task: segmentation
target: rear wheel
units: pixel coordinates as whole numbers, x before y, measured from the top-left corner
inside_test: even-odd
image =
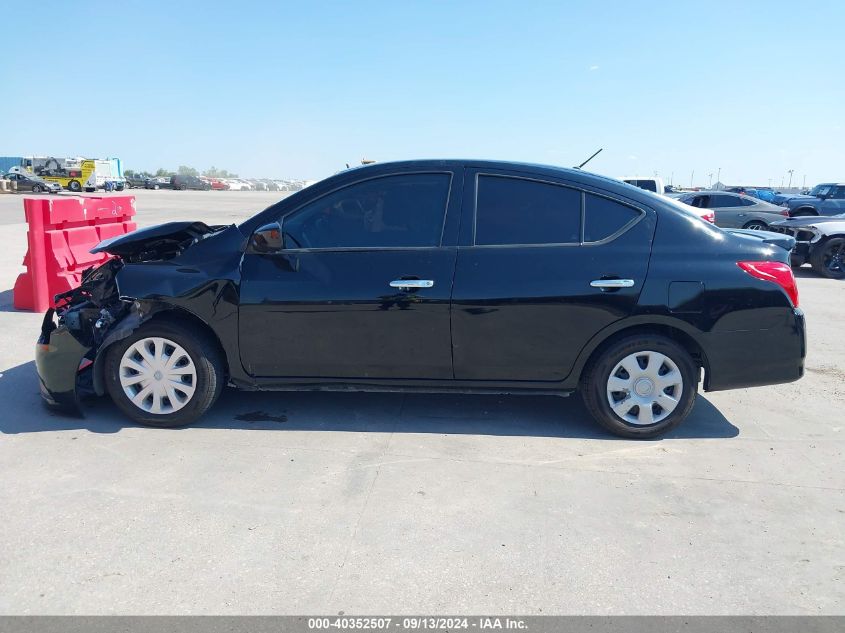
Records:
[[[768,225],[765,222],[757,220],[752,220],[744,225],[742,228],[745,229],[756,230],[760,230],[764,231],[769,229]]]
[[[181,190],[187,190],[187,186],[186,184],[182,184],[179,188]]]
[[[831,238],[815,247],[810,256],[810,262],[814,271],[825,277],[839,279],[845,278],[845,238]]]
[[[32,186],[32,193],[39,193],[42,191],[42,187],[39,185],[36,184]]]
[[[694,403],[697,387],[697,367],[687,351],[671,339],[657,335],[646,334],[627,337],[611,344],[591,361],[582,379],[581,393],[588,410],[597,422],[608,431],[622,437],[647,439],[661,435],[676,427],[686,418]]]
[[[71,180],[68,185],[68,189],[71,191],[76,193],[81,192],[82,188],[80,183],[76,180]]]
[[[166,321],[152,321],[142,326],[130,336],[114,344],[107,351],[105,375],[108,392],[118,407],[135,422],[146,425],[166,428],[183,426],[196,420],[210,408],[221,392],[224,381],[223,360],[215,343],[207,333],[190,329],[180,324]]]

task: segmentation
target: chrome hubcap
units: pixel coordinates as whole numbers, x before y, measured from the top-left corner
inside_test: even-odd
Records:
[[[643,426],[659,423],[671,414],[677,406],[683,392],[683,381],[681,373],[676,364],[666,355],[652,351],[645,351],[632,354],[621,360],[609,375],[607,382],[607,398],[610,406],[619,418],[629,424]]]
[[[182,347],[169,339],[158,337],[148,337],[140,340],[131,345],[122,356],[119,367],[119,379],[124,392],[134,405],[148,413],[164,415],[175,412],[183,408],[193,397],[196,386],[196,368],[192,359]]]

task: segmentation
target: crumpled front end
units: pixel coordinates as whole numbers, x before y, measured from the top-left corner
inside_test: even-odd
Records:
[[[100,266],[84,271],[79,287],[56,296],[56,308],[46,312],[36,349],[36,364],[43,399],[50,405],[79,410],[79,399],[87,395],[102,395],[106,392],[103,377],[105,349],[128,335],[162,310],[180,308],[193,312],[190,308],[203,309],[213,315],[221,311],[217,293],[211,298],[198,287],[216,288],[218,293],[232,286],[231,277],[237,273],[242,236],[236,227],[210,227],[200,222],[172,222],[139,230],[101,242],[91,252],[106,252],[115,256]],[[187,251],[201,242],[210,247],[183,266],[174,263]],[[208,278],[203,272],[203,266],[222,266],[225,270],[223,281]],[[223,319],[230,317],[235,305],[224,302]],[[222,250],[209,243],[217,236],[227,236],[222,242]],[[125,285],[130,296],[122,293],[121,285]],[[205,306],[206,299],[212,303],[211,307]]]

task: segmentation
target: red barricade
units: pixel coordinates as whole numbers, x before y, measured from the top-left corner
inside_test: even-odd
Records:
[[[135,230],[136,224],[130,220],[135,214],[135,196],[100,197],[24,198],[24,210],[29,229],[27,234],[28,248],[23,263],[28,270],[18,276],[14,289],[14,308],[42,312],[54,305],[53,296],[79,285],[83,270],[110,258],[106,253],[93,254],[89,251],[102,240]]]

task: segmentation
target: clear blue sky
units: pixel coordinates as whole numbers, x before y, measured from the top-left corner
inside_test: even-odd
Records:
[[[615,176],[658,173],[666,180],[689,185],[691,171],[700,185],[721,167],[723,181],[779,185],[787,169],[795,169],[793,184],[845,178],[845,53],[841,29],[845,22],[845,2],[818,2],[482,2],[174,2],[125,3],[110,1],[16,3],[15,19],[0,25],[6,62],[0,87],[0,155],[117,156],[133,169],[217,166],[255,177],[324,177],[363,157],[384,160],[424,157],[504,158],[572,166],[602,146],[605,151],[590,164],[592,171]]]

